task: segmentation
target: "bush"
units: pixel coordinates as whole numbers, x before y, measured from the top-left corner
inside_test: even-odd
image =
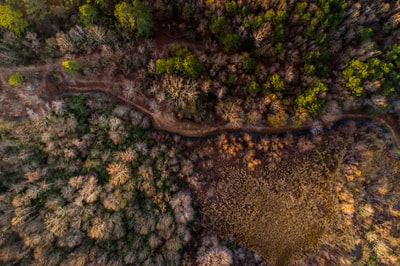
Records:
[[[62,66],[64,70],[66,73],[71,75],[75,74],[80,70],[82,66],[81,65],[78,61],[74,60],[66,60],[62,62]]]
[[[15,87],[19,87],[23,85],[25,82],[23,75],[19,72],[15,72],[14,74],[10,76],[8,80],[8,84]]]

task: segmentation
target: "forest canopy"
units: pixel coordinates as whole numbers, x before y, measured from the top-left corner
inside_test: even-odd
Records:
[[[201,0],[195,1],[151,0],[1,0],[0,9],[0,264],[13,265],[259,265],[399,265],[400,208],[398,180],[400,166],[395,156],[400,151],[400,88],[400,9],[397,1],[297,0]]]

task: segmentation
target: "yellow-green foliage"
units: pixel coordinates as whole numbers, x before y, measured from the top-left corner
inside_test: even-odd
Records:
[[[264,85],[264,87],[266,90],[276,92],[285,90],[285,82],[283,78],[278,74],[274,74],[270,76],[267,81]]]
[[[252,97],[256,97],[258,92],[259,92],[260,88],[259,84],[256,81],[252,80],[248,85],[247,90],[248,94]]]
[[[97,15],[97,11],[96,8],[88,4],[86,4],[79,7],[80,17],[81,22],[86,26],[90,26],[94,24],[93,23]]]
[[[178,74],[195,79],[198,78],[203,71],[204,67],[201,61],[190,52],[187,48],[183,48],[176,44],[172,49],[174,56],[166,59],[157,59],[156,64],[156,73],[159,74],[167,73],[170,74],[174,73]]]
[[[75,74],[81,69],[81,65],[78,61],[74,60],[66,60],[62,62],[62,66],[65,72],[69,74]]]
[[[23,75],[19,72],[15,72],[14,74],[10,76],[8,80],[8,84],[15,87],[19,87],[23,85],[25,82]]]
[[[345,81],[345,85],[354,96],[362,96],[364,91],[364,83],[367,81],[379,81],[382,85],[378,93],[387,96],[393,95],[398,93],[397,86],[400,80],[398,60],[400,53],[400,45],[396,44],[387,48],[384,54],[378,57],[371,58],[365,62],[358,59],[353,59],[348,62],[345,69],[342,71],[342,75]]]
[[[362,83],[364,79],[368,77],[369,73],[368,64],[365,63],[357,59],[352,59],[348,64],[346,68],[342,73],[343,76],[346,82],[346,87],[350,88],[350,89],[355,96],[361,96],[363,92]]]
[[[23,18],[23,14],[19,10],[15,10],[11,7],[8,5],[0,5],[0,26],[16,33],[16,34],[20,34],[25,30],[28,25],[27,21]]]
[[[133,0],[133,5],[135,10],[136,24],[137,29],[136,36],[139,37],[143,36],[148,37],[152,35],[153,22],[153,18],[151,13],[147,10],[146,6],[140,1],[138,0]]]
[[[135,27],[136,23],[134,16],[134,8],[132,4],[125,2],[120,2],[115,6],[114,15],[116,18],[120,26],[125,29],[132,31]]]
[[[323,100],[319,98],[319,93],[328,91],[328,87],[322,82],[321,81],[317,81],[299,95],[296,100],[296,104],[298,108],[307,110],[310,115],[314,115],[317,114],[322,107],[324,102]]]
[[[118,22],[120,27],[125,30],[130,31],[136,30],[136,37],[144,36],[148,37],[152,34],[153,20],[151,13],[146,8],[141,1],[135,0],[132,3],[122,2],[116,5],[114,11],[114,15]]]

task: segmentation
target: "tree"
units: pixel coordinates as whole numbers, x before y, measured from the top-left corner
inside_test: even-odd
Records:
[[[258,92],[259,92],[260,88],[259,84],[255,81],[254,80],[250,82],[247,88],[247,91],[251,97],[256,97]]]
[[[97,15],[97,9],[94,7],[88,4],[86,4],[79,7],[80,16],[80,20],[85,26],[89,26],[93,25],[95,19]]]
[[[35,21],[39,20],[43,20],[48,13],[47,6],[45,0],[23,0],[25,11],[28,16],[29,19],[33,19]]]
[[[0,26],[4,28],[12,31],[19,35],[20,34],[25,30],[28,25],[28,22],[23,17],[23,15],[21,11],[12,9],[9,5],[0,5]]]
[[[140,0],[136,0],[133,2],[133,6],[135,11],[135,15],[137,31],[136,35],[139,37],[143,36],[148,37],[152,35],[153,21],[152,15],[151,14],[143,4]]]
[[[110,177],[110,181],[113,185],[118,186],[124,184],[130,177],[130,170],[125,164],[116,162],[114,162],[107,166],[106,170]]]
[[[192,78],[193,79],[197,79],[204,70],[204,67],[201,61],[190,52],[187,48],[183,48],[179,46],[172,47],[172,49],[175,56],[165,59],[156,59],[156,73],[159,75],[165,73],[171,74],[174,73],[179,74],[183,76]]]
[[[222,44],[225,52],[234,51],[238,50],[240,46],[240,40],[238,35],[234,33],[230,33],[225,35],[222,40]]]
[[[211,24],[210,25],[210,29],[213,34],[218,37],[225,35],[227,28],[227,24],[225,20],[225,18],[220,16],[213,20]]]
[[[117,21],[121,27],[122,28],[129,31],[133,31],[136,25],[136,22],[134,16],[134,8],[132,4],[126,2],[123,2],[119,3],[115,6],[114,15],[116,17]]]
[[[126,30],[129,32],[136,30],[136,36],[139,37],[144,36],[149,37],[152,33],[153,21],[151,13],[150,13],[140,0],[135,0],[132,4],[125,2],[121,2],[115,6],[114,15],[122,29]]]
[[[256,64],[254,59],[250,57],[246,56],[244,56],[242,60],[242,64],[243,68],[244,71],[249,74],[254,72],[255,68],[256,68]]]
[[[229,1],[225,3],[225,9],[228,16],[234,16],[236,13],[238,9],[238,3],[237,5],[236,1]]]
[[[347,65],[345,70],[343,70],[342,75],[346,82],[346,87],[350,89],[353,95],[357,96],[361,96],[363,92],[362,82],[368,77],[369,73],[369,69],[368,64],[361,61],[357,59],[352,59]]]
[[[328,89],[326,85],[322,82],[321,81],[317,81],[313,84],[307,89],[300,94],[295,101],[298,108],[307,110],[310,115],[316,115],[319,111],[323,105],[323,100],[322,100],[318,97],[321,92],[326,92]]]
[[[96,0],[90,1],[92,0],[86,0],[87,3],[95,2],[94,3],[102,8],[107,8],[109,5],[109,1],[107,0]]]
[[[228,121],[235,127],[239,127],[243,122],[244,118],[244,113],[242,107],[240,106],[240,102],[233,100],[228,100],[224,102],[219,102],[216,107],[216,111],[217,115],[221,117],[223,120]]]
[[[192,19],[193,11],[192,5],[190,3],[186,2],[184,6],[182,11],[182,15],[185,21],[190,21]]]
[[[197,79],[202,71],[204,70],[203,64],[192,54],[189,54],[184,58],[183,63],[183,71],[182,71],[185,75],[190,77],[194,79]]]
[[[285,82],[283,78],[278,74],[274,74],[269,77],[268,78],[267,82],[264,84],[264,88],[269,91],[275,92],[284,91],[285,89]]]
[[[267,119],[268,123],[274,127],[282,127],[287,125],[288,120],[289,116],[284,109],[280,109],[277,113],[273,114],[269,114],[267,115]]]

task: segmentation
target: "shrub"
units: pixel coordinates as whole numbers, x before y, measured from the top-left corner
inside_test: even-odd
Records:
[[[71,75],[75,74],[81,69],[81,65],[78,61],[74,60],[66,60],[62,62],[62,66],[64,70],[66,73]]]
[[[19,87],[23,85],[25,82],[23,75],[19,72],[15,72],[14,74],[10,76],[8,80],[8,84],[15,87]]]

